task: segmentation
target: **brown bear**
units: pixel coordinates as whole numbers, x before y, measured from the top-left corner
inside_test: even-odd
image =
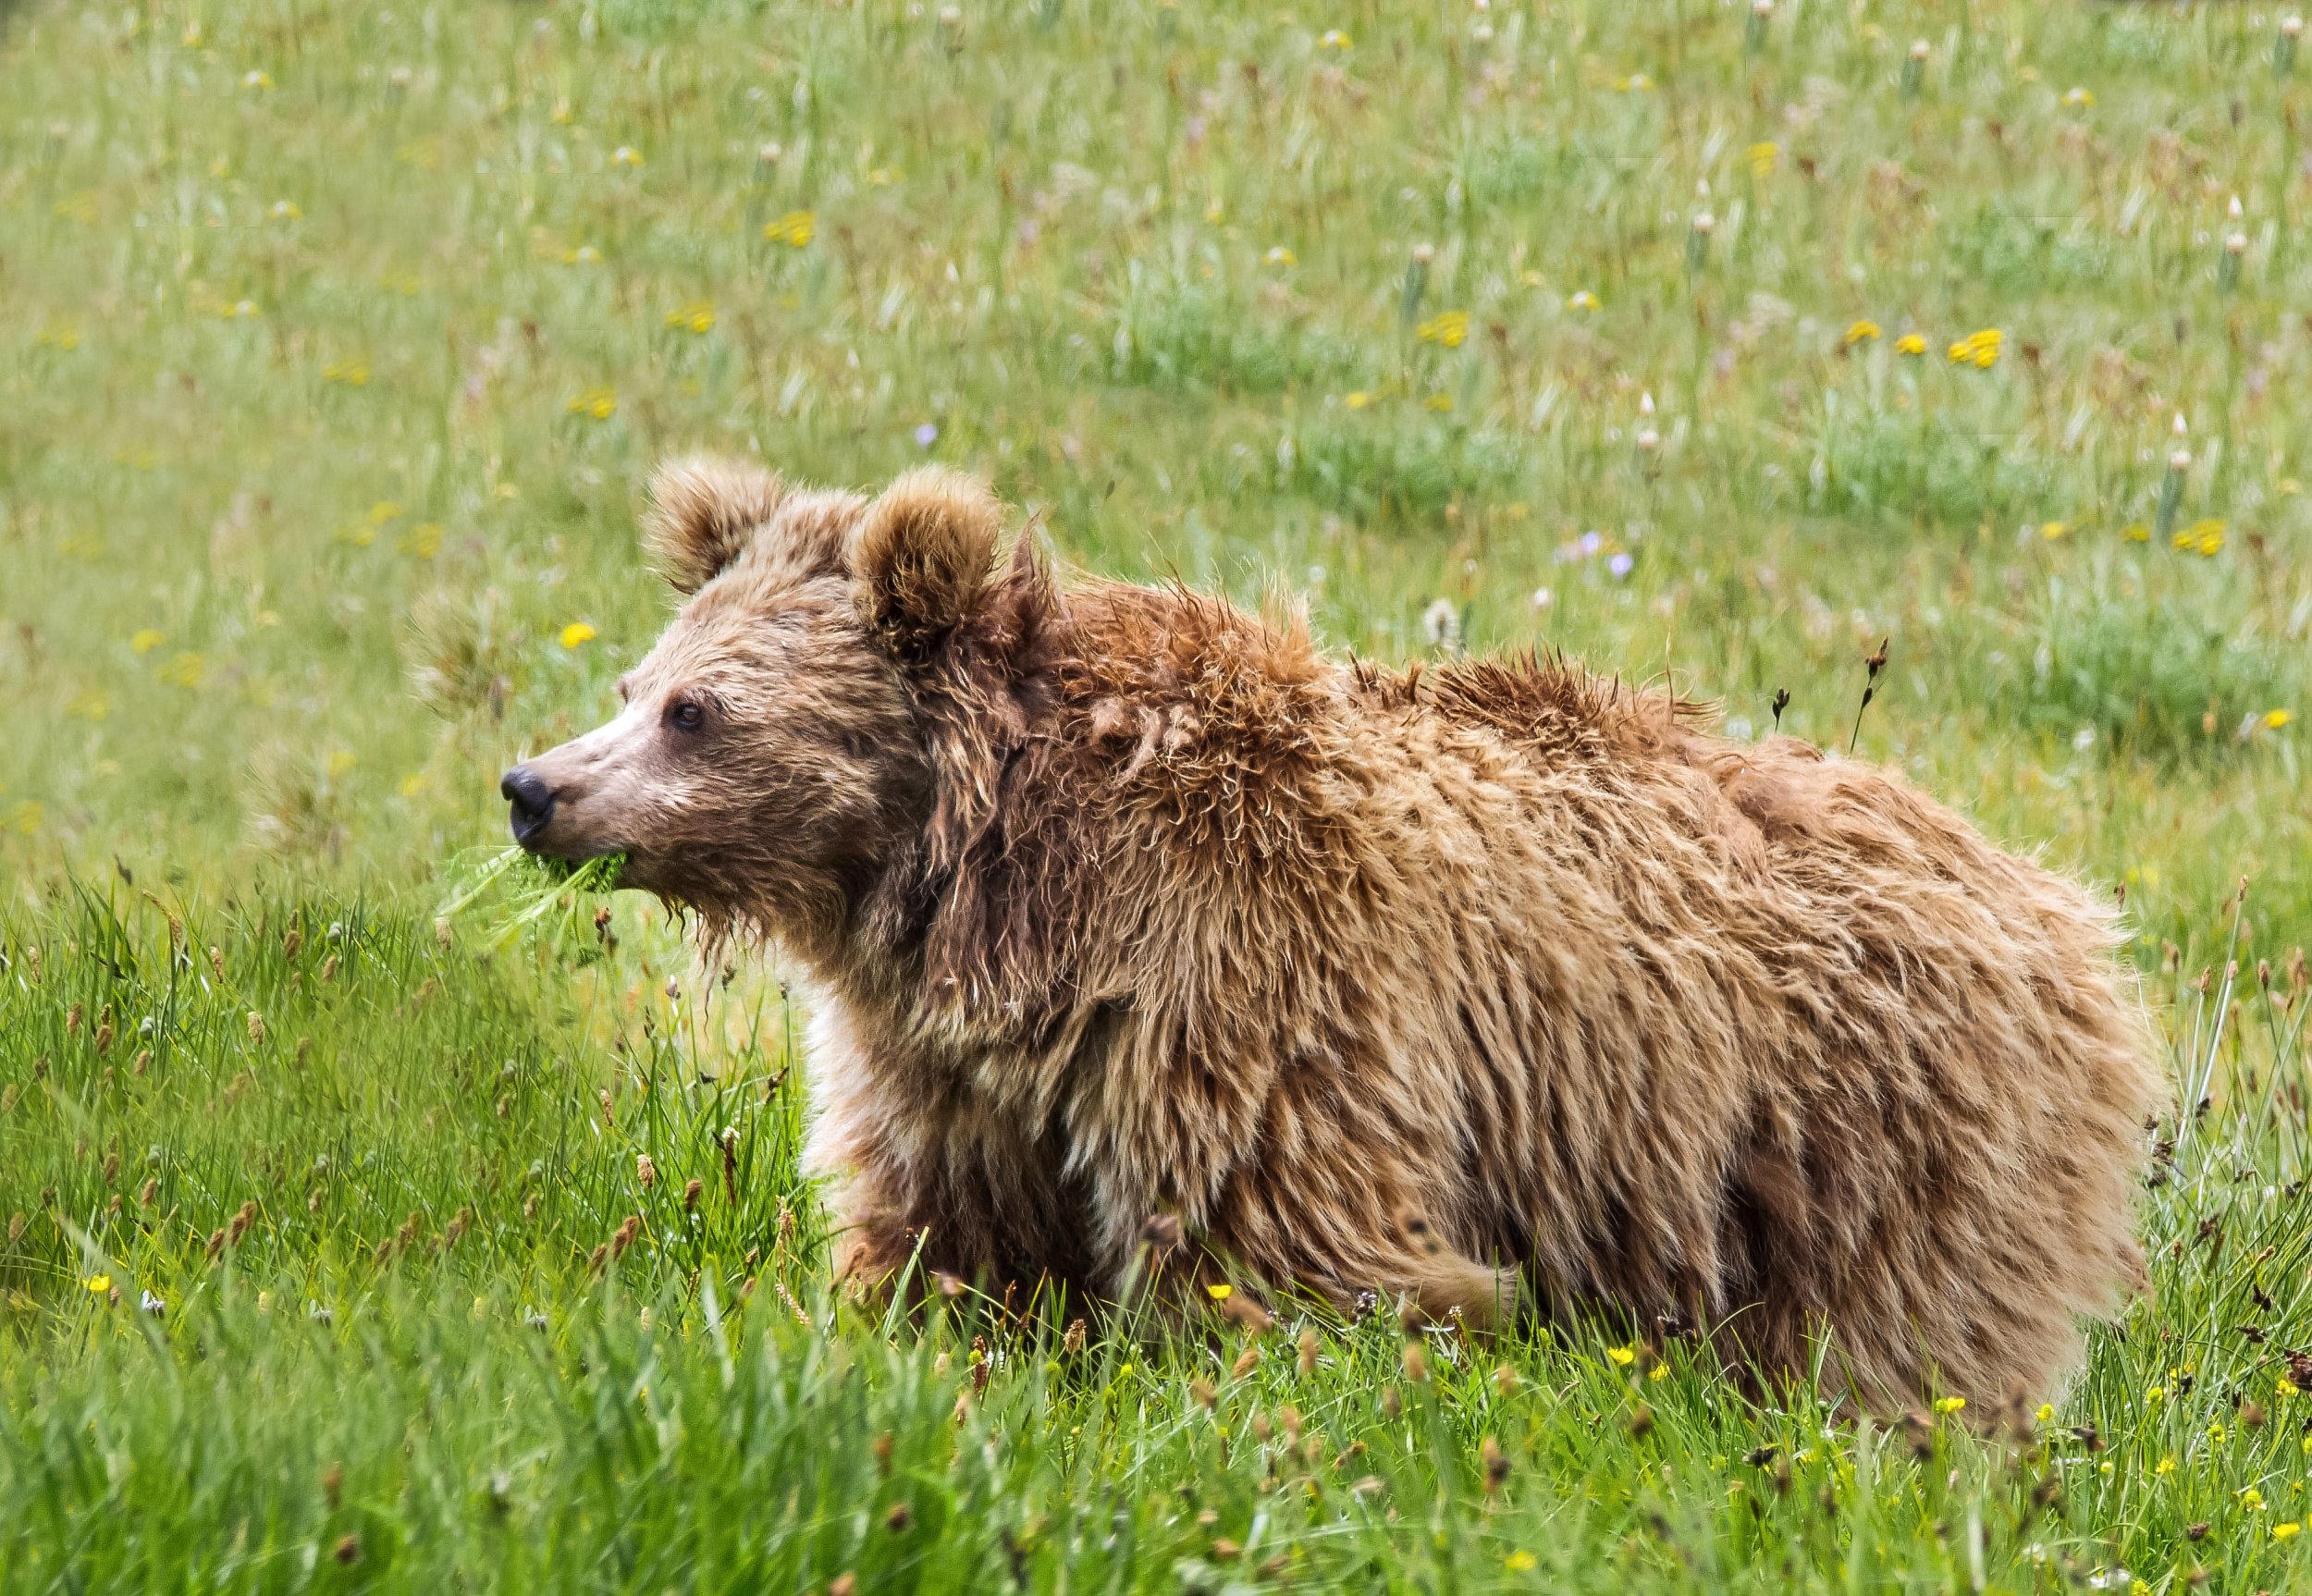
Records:
[[[842,1271],[876,1283],[920,1266],[988,1283],[1050,1279],[1110,1300],[1176,1234],[1161,1283],[1310,1291],[1346,1307],[1372,1293],[1432,1319],[1592,1311],[1702,1330],[1747,1364],[1902,1402],[1928,1386],[1996,1397],[2046,1392],[2078,1349],[2077,1317],[2108,1308],[2140,1271],[2130,1198],[2161,1076],[2106,912],[2073,884],[1999,848],[1898,777],[1782,737],[1754,743],[1710,736],[1697,706],[1537,657],[1387,669],[1323,653],[1297,617],[1258,619],[1208,595],[1092,580],[1057,585],[1025,533],[1002,554],[1004,513],[981,484],[942,469],[912,471],[877,497],[798,488],[749,465],[691,460],[657,474],[646,540],[686,603],[650,656],[621,681],[622,714],[506,776],[517,839],[554,857],[625,854],[623,880],[695,911],[707,940],[768,939],[808,979],[811,1169],[827,1178]]]

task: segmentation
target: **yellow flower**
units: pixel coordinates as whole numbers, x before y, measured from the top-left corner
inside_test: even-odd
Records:
[[[2148,542],[2150,535],[2150,529],[2142,522],[2129,524],[2122,529],[2122,536],[2129,541],[2140,543]]]
[[[2299,1533],[2303,1527],[2300,1522],[2290,1521],[2274,1524],[2270,1532],[2276,1540],[2286,1541]]]
[[[427,779],[423,772],[413,772],[403,777],[399,783],[400,795],[406,799],[415,797],[427,787]]]
[[[1997,362],[2003,341],[2003,333],[1998,328],[1986,328],[1978,331],[1949,345],[1946,352],[1951,364],[1973,364],[1985,370]]]
[[[1771,174],[1776,166],[1779,153],[1778,144],[1773,141],[1760,141],[1750,145],[1746,152],[1746,160],[1754,177],[1763,178]]]
[[[637,168],[645,165],[645,159],[639,151],[631,146],[621,145],[615,150],[612,156],[613,165]]]
[[[325,762],[326,774],[332,778],[343,776],[357,767],[359,762],[358,755],[350,750],[338,749],[329,753]]]
[[[444,533],[444,527],[439,522],[425,522],[413,527],[406,536],[398,542],[401,551],[424,559],[431,559],[438,551]]]
[[[2155,1469],[2155,1475],[2163,1478],[2174,1474],[2179,1467],[2177,1460],[2171,1454],[2163,1457]]]
[[[2067,522],[2059,520],[2044,522],[2038,530],[2043,540],[2051,541],[2060,540],[2068,534],[2071,529]]]
[[[261,69],[252,69],[245,74],[242,80],[242,87],[263,91],[269,91],[275,87],[275,81],[268,73]]]
[[[1962,1395],[1946,1395],[1934,1403],[1935,1409],[1937,1413],[1948,1414],[1965,1409],[1968,1400]]]
[[[573,651],[597,635],[596,629],[584,621],[574,621],[564,626],[558,634],[561,648]]]
[[[2222,520],[2210,518],[2198,521],[2172,535],[2171,546],[2178,550],[2196,553],[2204,557],[2213,557],[2224,547],[2226,524]]]
[[[1420,324],[1416,329],[1419,341],[1440,344],[1448,349],[1459,347],[1467,338],[1470,319],[1465,311],[1446,311]]]
[[[36,346],[54,348],[68,351],[78,348],[80,338],[80,334],[77,325],[69,322],[57,322],[45,326],[35,336]]]
[[[203,656],[196,652],[181,651],[158,671],[161,681],[189,689],[197,689],[203,680],[205,665]]]
[[[1626,1367],[1634,1362],[1636,1355],[1634,1347],[1624,1345],[1607,1349],[1607,1357],[1616,1366]]]
[[[1537,1565],[1537,1556],[1529,1550],[1520,1549],[1509,1553],[1505,1558],[1505,1566],[1509,1572],[1519,1573],[1532,1571]]]
[[[101,1295],[110,1292],[113,1283],[109,1274],[98,1273],[86,1278],[83,1283],[85,1288],[93,1295]]]
[[[140,656],[147,654],[162,645],[166,640],[165,634],[157,630],[147,628],[137,631],[131,637],[129,643],[132,652]]]
[[[813,212],[802,210],[790,212],[764,227],[763,236],[767,241],[783,243],[793,248],[800,249],[808,245],[816,235],[816,219]]]
[[[1425,408],[1435,412],[1448,412],[1453,410],[1455,402],[1451,395],[1441,393],[1431,395],[1425,402]]]
[[[1569,310],[1580,311],[1593,311],[1601,308],[1601,302],[1597,296],[1589,290],[1578,290],[1568,299],[1567,305]]]
[[[2037,1410],[2035,1416],[2037,1422],[2044,1424],[2052,1421],[2055,1417],[2055,1411],[2051,1404],[2041,1404]]]
[[[2294,717],[2291,710],[2284,708],[2276,708],[2267,712],[2262,718],[2262,724],[2269,730],[2279,730],[2288,725]],[[2284,1378],[2281,1383],[2288,1388],[2287,1393],[2293,1393],[2294,1387]]]
[[[372,526],[383,526],[405,513],[403,507],[396,501],[382,500],[373,504],[368,513],[368,519]]]
[[[1297,264],[1297,257],[1288,247],[1280,245],[1272,247],[1264,253],[1264,263],[1271,265],[1289,267]]]
[[[1926,345],[1923,336],[1914,333],[1904,335],[1897,340],[1894,347],[1898,353],[1906,356],[1918,356],[1925,352]]]
[[[2275,1391],[2276,1397],[2283,1399],[2298,1393],[2298,1388],[2287,1376],[2282,1375],[2276,1381]],[[2265,718],[2265,722],[2269,727],[2271,723],[2269,714]]]
[[[2244,1488],[2237,1495],[2243,1506],[2246,1511],[2259,1511],[2266,1505],[2260,1492],[2254,1486]]]
[[[276,219],[294,220],[302,216],[301,208],[292,201],[286,199],[274,202],[269,211],[270,216]]]
[[[2068,106],[2080,107],[2088,107],[2095,104],[2096,98],[2092,92],[2083,87],[2073,87],[2067,92],[2063,97],[2063,104]]]
[[[617,411],[618,401],[615,390],[606,385],[587,389],[570,400],[566,408],[570,414],[586,416],[598,421],[609,419]]]
[[[333,362],[325,365],[322,373],[325,381],[354,387],[365,387],[373,373],[367,363],[355,361]]]
[[[1353,48],[1353,40],[1347,32],[1337,28],[1327,30],[1318,40],[1318,49],[1347,50]]]
[[[1659,1381],[1668,1378],[1670,1371],[1669,1366],[1666,1363],[1658,1363],[1649,1371],[1649,1378],[1654,1381]]]
[[[1356,390],[1346,395],[1343,401],[1346,407],[1351,410],[1359,410],[1366,408],[1373,402],[1372,394],[1363,390]]]
[[[1880,339],[1883,332],[1877,323],[1865,319],[1854,321],[1846,331],[1842,342],[1848,348],[1862,342]]]
[[[716,313],[712,304],[705,301],[696,301],[680,310],[668,313],[664,319],[668,327],[703,335],[712,329],[716,321]]]
[[[44,812],[43,806],[39,801],[28,799],[18,803],[11,814],[11,826],[18,834],[29,837],[36,834],[41,827]]]
[[[2165,1387],[2156,1385],[2149,1388],[2145,1394],[2146,1403],[2155,1405],[2164,1400],[2166,1393]]]
[[[563,264],[598,264],[602,259],[600,252],[592,245],[583,245],[565,252],[561,257]]]
[[[1224,1302],[1233,1295],[1233,1288],[1228,1283],[1214,1283],[1207,1285],[1206,1290],[1210,1297],[1216,1302]]]

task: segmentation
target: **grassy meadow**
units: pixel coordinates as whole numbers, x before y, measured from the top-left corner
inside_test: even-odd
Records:
[[[2302,943],[2312,939],[2312,70],[2291,14],[2269,6],[1714,0],[1204,6],[1094,0],[972,4],[0,2],[0,1590],[1248,1590],[2281,1589],[2312,1581],[2312,1144]],[[916,1322],[830,1291],[822,1211],[797,1176],[799,1005],[772,967],[701,970],[656,904],[624,893],[502,942],[484,912],[437,919],[468,852],[500,839],[499,769],[596,721],[669,612],[632,530],[651,462],[695,447],[757,454],[793,476],[867,485],[928,457],[987,473],[1070,568],[1297,599],[1332,645],[1381,659],[1543,645],[1717,701],[1733,735],[1783,729],[1900,767],[1996,833],[2118,891],[2179,1086],[2143,1201],[2153,1276],[2045,1409],[1957,1391],[1891,1428],[1795,1390],[1747,1399],[1672,1344],[1599,1322],[1484,1342],[1294,1316],[1260,1336],[1072,1330],[1076,1307],[944,1300]]]

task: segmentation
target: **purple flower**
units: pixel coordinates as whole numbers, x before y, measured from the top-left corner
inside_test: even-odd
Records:
[[[939,430],[936,424],[927,422],[918,425],[914,431],[914,439],[919,448],[928,449],[938,439]]]
[[[1634,565],[1634,557],[1626,551],[1615,553],[1607,561],[1609,572],[1617,580],[1628,577]]]
[[[1604,541],[1601,534],[1595,531],[1583,533],[1579,541],[1580,551],[1583,557],[1593,557],[1600,551]]]

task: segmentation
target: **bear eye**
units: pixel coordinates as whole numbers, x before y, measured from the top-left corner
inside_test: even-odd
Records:
[[[670,706],[666,718],[669,723],[680,730],[694,732],[702,726],[705,717],[703,706],[695,701],[681,700]]]

